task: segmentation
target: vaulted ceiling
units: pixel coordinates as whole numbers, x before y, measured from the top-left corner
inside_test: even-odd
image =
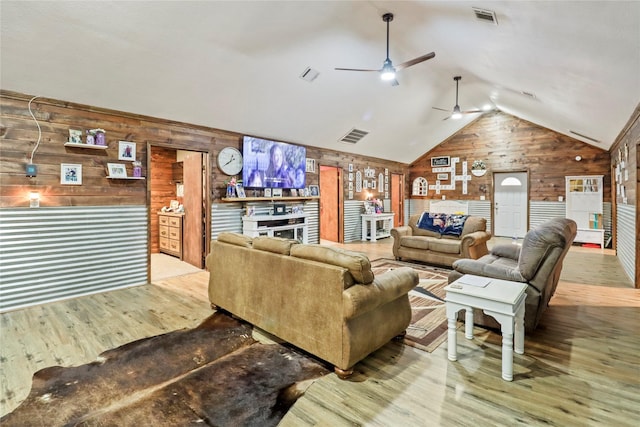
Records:
[[[213,127],[248,134],[410,163],[473,120],[478,114],[465,115],[461,120],[443,120],[449,114],[431,107],[452,110],[455,103],[455,76],[460,74],[459,105],[464,110],[480,109],[487,105],[604,149],[609,148],[640,100],[640,1],[473,1],[281,1],[30,2],[2,0],[1,5],[0,83],[3,89]],[[386,56],[386,26],[381,17],[387,11],[396,15],[390,25],[390,57],[395,65],[434,51],[436,57],[398,72],[398,87],[381,81],[378,73],[336,71],[335,67],[380,69]],[[370,132],[355,146],[338,141],[353,128]],[[472,7],[496,13],[497,25],[477,18]],[[320,73],[311,83],[299,78],[308,66]],[[573,131],[600,142],[584,139]]]

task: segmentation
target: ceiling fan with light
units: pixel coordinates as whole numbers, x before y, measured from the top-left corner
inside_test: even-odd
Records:
[[[450,118],[456,120],[454,119],[459,119],[464,115],[468,114],[481,113],[485,111],[481,110],[474,110],[462,111],[458,103],[458,84],[461,79],[461,76],[456,76],[453,78],[456,83],[456,100],[455,105],[452,111],[450,110],[440,108],[436,107],[431,108],[442,111],[451,112],[451,114],[442,120],[446,120]]]
[[[394,16],[392,13],[385,13],[382,17],[383,21],[387,23],[387,33],[386,56],[381,69],[364,69],[342,68],[335,68],[335,70],[344,71],[354,71],[375,72],[379,72],[382,80],[386,81],[390,81],[393,86],[397,86],[399,84],[396,78],[396,72],[409,67],[420,63],[435,57],[435,53],[432,52],[402,63],[394,67],[389,55],[389,22],[393,20]]]

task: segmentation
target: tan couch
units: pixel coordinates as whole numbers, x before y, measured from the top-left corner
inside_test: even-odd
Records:
[[[481,217],[469,216],[466,220],[460,237],[444,236],[435,232],[419,228],[417,224],[422,214],[411,215],[407,226],[393,228],[390,233],[394,240],[393,245],[393,255],[398,260],[415,260],[438,265],[451,266],[455,260],[466,258],[476,259],[488,253],[486,242],[491,238],[491,234],[486,231],[486,219]]]
[[[470,274],[518,282],[527,283],[525,306],[525,331],[530,332],[536,328],[554,293],[560,277],[564,259],[571,246],[576,235],[577,225],[573,220],[564,218],[552,218],[526,233],[522,245],[504,244],[494,246],[489,254],[477,260],[458,260],[453,265],[454,270],[449,275],[449,284],[466,274]],[[499,323],[492,317],[485,314],[480,310],[474,310],[474,323],[481,326],[500,328]],[[464,313],[459,314],[462,321]]]
[[[407,293],[418,284],[418,274],[411,268],[398,268],[374,277],[369,260],[364,254],[318,245],[299,244],[292,240],[264,237],[251,238],[237,233],[221,233],[211,245],[211,252],[205,259],[210,272],[209,297],[213,306],[227,311],[269,333],[334,365],[339,376],[344,379],[351,374],[356,363],[398,335],[403,335],[411,319],[411,309]]]

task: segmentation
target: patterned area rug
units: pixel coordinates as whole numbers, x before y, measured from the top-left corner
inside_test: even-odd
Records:
[[[444,301],[445,293],[444,288],[447,284],[449,270],[430,266],[386,259],[378,259],[371,262],[374,275],[382,274],[390,269],[402,267],[410,267],[419,273],[420,280],[419,285],[408,293],[412,309],[412,319],[404,340],[406,344],[431,353],[435,349],[447,339],[447,321]]]

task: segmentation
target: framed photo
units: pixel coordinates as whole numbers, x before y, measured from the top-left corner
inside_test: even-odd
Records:
[[[61,176],[60,180],[61,184],[68,185],[82,185],[82,164],[61,164]]]
[[[310,185],[309,188],[310,192],[310,196],[318,196],[320,195],[319,186],[317,185]]]
[[[348,185],[348,190],[352,192],[353,190],[353,182],[349,182]]]
[[[236,189],[237,197],[240,198],[246,198],[245,190],[244,189],[242,184],[236,184]]]
[[[437,167],[446,167],[450,166],[450,156],[441,156],[439,157],[432,157],[431,160],[431,166],[432,168]]]
[[[282,197],[283,193],[281,188],[273,188],[272,191],[272,197]]]
[[[109,176],[109,177],[114,178],[126,178],[127,176],[126,168],[124,164],[108,163],[107,165]]]
[[[136,161],[136,144],[133,142],[123,141],[119,141],[118,156],[118,160]]]
[[[310,191],[308,187],[304,189],[304,197],[309,197],[310,195]],[[302,189],[299,191],[303,191]]]
[[[354,180],[354,176],[353,172],[349,172],[348,175],[348,181],[352,181]]]
[[[82,143],[82,131],[80,130],[69,129],[69,142],[71,143],[75,143],[79,144]]]
[[[272,197],[272,192],[271,188],[265,188],[264,191],[264,197]]]
[[[297,189],[291,189],[290,191],[290,195],[293,197],[297,197],[298,195]]]
[[[306,158],[306,172],[309,173],[315,173],[316,171],[316,164],[315,159]]]
[[[353,172],[354,170],[353,164],[349,164],[348,166],[348,170],[349,172]]]

